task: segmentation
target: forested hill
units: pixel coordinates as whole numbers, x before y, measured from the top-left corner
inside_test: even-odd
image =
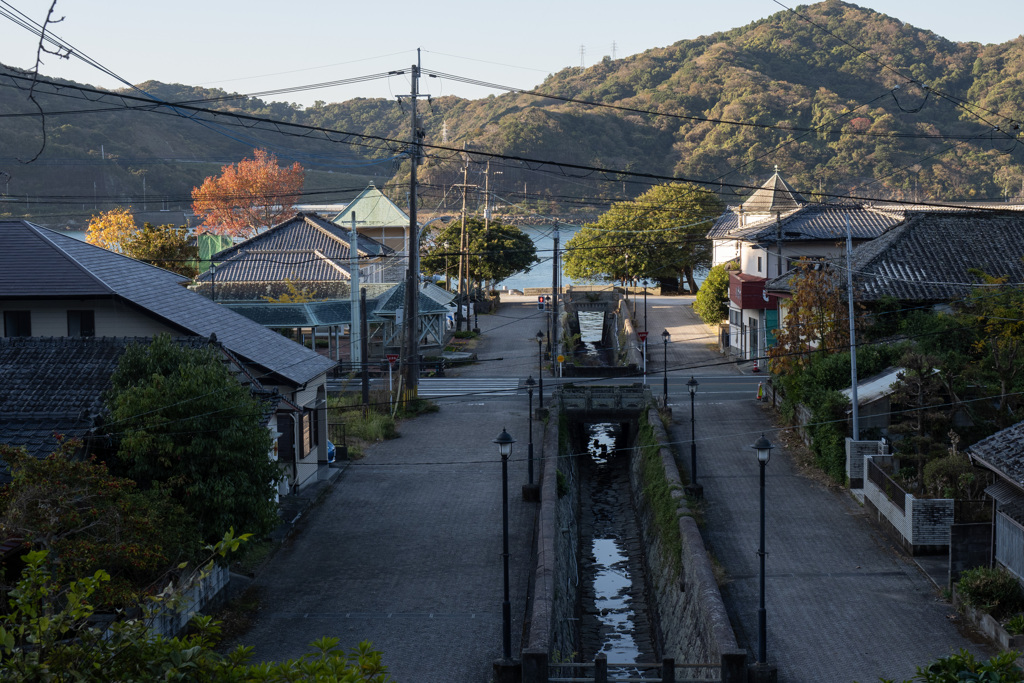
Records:
[[[953,42],[874,11],[834,0],[829,0],[734,29],[584,68],[570,67],[548,77],[535,91],[634,111],[507,92],[475,101],[443,96],[421,108],[425,143],[458,149],[464,147],[522,157],[703,180],[729,195],[766,179],[775,165],[802,192],[889,198],[949,200],[994,199],[1022,194],[1024,153],[1012,138],[1020,133],[1012,119],[1024,113],[1024,37],[997,46]],[[139,197],[140,176],[149,176],[149,192],[184,201],[193,185],[222,164],[249,154],[254,145],[266,146],[281,159],[340,175],[320,176],[310,201],[335,200],[376,174],[382,179],[394,173],[401,161],[396,145],[356,139],[333,142],[193,123],[178,117],[132,111],[61,114],[85,105],[49,95],[39,100],[46,110],[47,148],[38,161],[27,166],[15,160],[29,158],[40,142],[38,117],[8,118],[0,143],[0,169],[13,173],[10,195],[65,192],[86,198],[93,193]],[[252,99],[214,100],[227,94],[221,91],[149,82],[141,87],[168,102],[206,101],[200,104],[331,129],[407,140],[409,113],[392,100],[359,99],[304,108]],[[569,175],[511,162],[492,161],[492,187],[510,201],[556,199],[571,207],[574,198],[636,196],[646,188],[625,178],[574,172]],[[462,181],[460,154],[431,149],[423,170],[424,194],[437,191],[437,204],[449,184]],[[22,91],[0,87],[0,114],[33,112]],[[482,164],[472,164],[470,183],[482,184]],[[108,162],[112,157],[123,164],[115,183]],[[365,167],[362,156],[381,162]]]

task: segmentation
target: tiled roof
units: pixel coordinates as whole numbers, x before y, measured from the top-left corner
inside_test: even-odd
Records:
[[[343,259],[347,262],[349,255],[350,231],[314,214],[305,214],[301,213],[255,236],[221,251],[214,256],[217,261],[226,260],[240,254],[255,251],[320,251],[326,258]],[[388,247],[365,235],[357,233],[358,252],[363,256],[384,256],[393,253]]]
[[[742,205],[744,212],[750,214],[774,214],[778,212],[784,213],[795,209],[807,203],[805,199],[785,182],[776,169],[772,177],[749,197]]]
[[[281,328],[346,325],[351,323],[351,306],[349,301],[327,301],[323,302],[289,303],[255,302],[224,304],[227,308],[267,327],[274,328]],[[375,302],[368,302],[368,322],[380,322],[382,319],[375,315]]]
[[[214,289],[209,282],[203,282],[193,286],[194,290],[211,299],[214,293],[218,304],[231,303],[258,303],[266,301],[266,298],[275,299],[291,293],[287,282],[240,282],[222,283],[218,280]],[[311,292],[312,297],[319,300],[336,300],[349,301],[351,290],[349,280],[330,282],[311,281],[290,283],[301,290],[305,289]],[[360,289],[366,289],[368,299],[373,300],[394,286],[393,281],[380,283],[360,283]]]
[[[208,299],[185,288],[181,276],[120,255],[24,221],[2,221],[0,229],[0,298],[61,299],[71,297],[121,299],[146,311],[154,318],[186,334],[207,337],[214,335],[229,350],[244,360],[295,384],[303,384],[318,377],[333,366],[333,362],[308,349],[224,308]],[[22,275],[23,279],[11,277],[11,273]]]
[[[967,453],[970,457],[980,460],[991,469],[998,472],[1001,476],[1015,484],[1019,489],[1024,489],[1024,422],[1020,422],[978,442],[968,448]]]
[[[410,218],[406,212],[401,209],[371,184],[364,190],[342,211],[332,219],[334,223],[347,229],[351,222],[351,215],[355,214],[357,227],[408,227],[410,223]]]
[[[405,292],[406,286],[403,281],[381,296],[377,301],[374,312],[378,314],[385,313],[392,313],[399,308],[405,308]],[[419,311],[421,315],[430,314],[445,313],[449,310],[437,301],[423,292],[419,290]]]
[[[852,238],[859,241],[877,238],[903,221],[904,215],[899,211],[881,210],[854,204],[809,204],[781,216],[779,221],[772,217],[739,227],[738,221],[725,220],[725,216],[719,219],[707,236],[712,239],[739,239],[752,242],[764,241],[774,244],[781,234],[782,242],[823,240],[834,241],[845,239],[847,220]],[[729,230],[722,229],[728,224],[734,226]]]
[[[217,262],[216,272],[207,271],[197,279],[201,282],[215,281],[219,284],[236,282],[274,282],[288,280],[298,282],[349,280],[350,232],[342,229],[328,221],[312,214],[300,214],[251,238],[221,251],[214,257]],[[364,235],[358,234],[357,239],[360,258],[386,256],[394,253],[391,249]]]
[[[82,438],[88,433],[103,410],[103,395],[110,385],[110,380],[125,349],[133,343],[149,343],[151,339],[127,338],[38,338],[0,338],[0,437],[0,443],[25,447],[34,457],[44,457],[53,451],[58,443],[55,433],[70,438]],[[209,340],[200,338],[183,338],[175,341],[192,346],[209,345]],[[6,465],[0,465],[0,481],[4,476]]]
[[[968,270],[978,269],[991,276],[1007,276],[1011,282],[1024,282],[1024,214],[1017,212],[930,212],[910,215],[906,223],[883,236],[854,250],[853,255],[855,286],[864,300],[873,300],[886,295],[905,300],[944,301],[964,296],[978,280]]]

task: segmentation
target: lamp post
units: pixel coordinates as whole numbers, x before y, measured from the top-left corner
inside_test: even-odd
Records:
[[[503,657],[506,661],[511,660],[511,615],[509,591],[509,567],[508,476],[508,461],[514,440],[503,427],[502,433],[492,442],[498,445],[502,463],[502,502],[503,524],[503,571],[504,575],[502,612],[503,620]]]
[[[647,315],[647,289],[649,283],[647,279],[644,279],[643,283],[644,285],[644,328],[645,332],[648,328],[647,327],[648,320]]]
[[[536,335],[538,346],[538,354],[539,372],[538,376],[539,382],[539,394],[538,405],[539,409],[543,409],[544,394],[543,389],[543,378],[544,374],[543,369],[543,348],[544,334],[542,331],[538,331]]]
[[[532,403],[533,391],[536,383],[530,375],[525,383],[528,394],[529,417],[528,446],[528,484],[532,486],[534,483],[534,449],[532,433],[533,418]]]
[[[661,335],[663,340],[664,354],[663,358],[664,370],[663,369],[664,375],[663,392],[664,404],[667,409],[668,405],[668,398],[667,359],[667,345],[670,338],[670,334],[665,328]]]
[[[689,391],[691,406],[691,439],[690,443],[691,465],[691,481],[686,491],[688,495],[697,498],[702,498],[703,488],[698,482],[695,437],[695,420],[694,405],[695,395],[699,384],[692,375],[690,379],[687,383],[687,387]]]
[[[751,446],[756,452],[760,470],[760,543],[758,552],[760,567],[760,593],[758,614],[758,642],[757,663],[762,669],[766,663],[766,620],[765,595],[765,470],[774,446],[763,435]]]

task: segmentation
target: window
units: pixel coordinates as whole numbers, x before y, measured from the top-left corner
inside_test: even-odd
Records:
[[[95,337],[95,316],[93,310],[70,310],[67,312],[68,332],[68,336],[73,337]]]
[[[318,446],[318,410],[306,408],[303,412],[301,420],[302,433],[301,437],[302,451],[302,457],[307,456],[312,450]]]
[[[31,318],[30,311],[4,311],[4,337],[31,337]]]
[[[757,271],[759,274],[762,270],[762,258],[764,257],[758,256],[757,259]]]

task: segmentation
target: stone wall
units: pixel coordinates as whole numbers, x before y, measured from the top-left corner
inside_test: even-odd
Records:
[[[737,643],[699,530],[687,507],[675,461],[668,447],[663,446],[658,450],[662,468],[678,506],[679,528],[682,540],[681,562],[682,570],[677,574],[671,562],[663,557],[662,545],[654,526],[654,512],[645,497],[641,470],[642,460],[639,447],[633,450],[631,466],[631,487],[646,554],[648,584],[652,599],[652,616],[662,656],[675,658],[677,662],[719,662],[723,654],[737,652]],[[662,445],[670,442],[656,411],[650,409],[648,417],[656,438]]]
[[[559,457],[559,438],[556,412],[552,412],[552,417],[545,426],[540,456],[542,464],[540,508],[537,521],[537,561],[535,569],[529,630],[524,645],[524,669],[547,662],[549,656],[557,653],[565,659],[579,650],[579,602],[578,589],[579,503],[578,466],[575,458]],[[559,496],[559,471],[563,482],[563,495]]]

